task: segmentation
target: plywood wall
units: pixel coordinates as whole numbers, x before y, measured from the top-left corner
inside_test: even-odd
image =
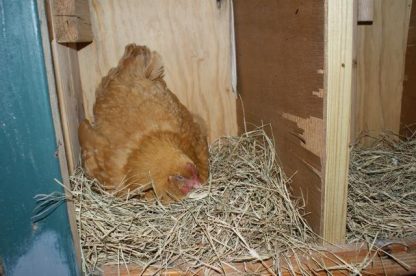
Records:
[[[324,149],[324,77],[324,55],[325,1],[294,1],[258,0],[254,1],[234,1],[237,56],[238,90],[242,97],[247,122],[258,125],[262,123],[271,123],[279,157],[286,173],[291,177],[294,173],[292,187],[296,196],[303,196],[306,204],[307,219],[317,233],[321,233],[322,202],[323,198],[322,165],[322,156]],[[242,125],[244,113],[239,105],[239,121]]]
[[[140,45],[145,45],[160,53],[165,65],[165,78],[169,87],[189,109],[206,120],[211,140],[223,135],[237,134],[236,105],[236,97],[232,90],[231,83],[231,0],[221,1],[221,5],[217,5],[217,1],[178,0],[174,1],[154,0],[90,0],[91,21],[94,37],[94,42],[79,51],[79,59],[86,117],[92,119],[92,109],[95,99],[95,90],[102,77],[107,74],[108,70],[116,65],[124,50],[125,45],[133,42]]]
[[[378,135],[384,131],[388,131],[399,132],[405,62],[409,21],[412,0],[379,0],[374,2],[374,19],[372,25],[362,25],[358,26],[357,35],[357,87],[353,105],[352,138],[355,139],[363,133],[367,133],[371,135]]]

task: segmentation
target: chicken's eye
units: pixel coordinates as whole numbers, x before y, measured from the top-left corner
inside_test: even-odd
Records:
[[[186,179],[184,177],[180,175],[176,175],[175,177],[177,181],[183,181]]]

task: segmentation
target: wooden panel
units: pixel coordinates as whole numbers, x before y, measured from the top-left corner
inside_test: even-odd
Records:
[[[133,42],[140,45],[146,45],[150,48],[160,53],[165,65],[165,78],[169,87],[192,112],[198,114],[207,121],[209,135],[211,140],[223,135],[237,134],[235,99],[231,85],[231,16],[230,1],[221,1],[220,9],[215,1],[205,1],[183,0],[177,1],[149,0],[91,0],[90,5],[91,17],[94,35],[94,42],[79,52],[79,57],[86,112],[88,118],[92,119],[92,107],[95,100],[95,90],[102,77],[107,74],[108,70],[116,65],[124,50],[125,45]]]
[[[377,135],[386,130],[392,131],[397,133],[399,131],[403,84],[405,55],[411,4],[411,0],[405,0],[401,1],[393,0],[380,0],[374,2],[374,18],[373,25],[367,26],[364,25],[358,26],[357,35],[357,88],[353,108],[354,116],[352,129],[353,133],[351,137],[355,138],[363,132],[373,135]]]
[[[279,275],[287,276],[294,275],[293,271],[298,275],[348,275],[352,274],[356,275],[414,275],[416,272],[416,240],[410,239],[397,242],[398,243],[390,242],[379,243],[369,251],[367,243],[354,244],[338,246],[330,246],[323,248],[317,248],[308,254],[304,253],[290,259],[280,258],[279,263]],[[238,275],[243,272],[249,275],[253,274],[258,275],[278,275],[273,262],[268,261],[253,263],[236,263],[232,266],[223,266],[227,274],[234,275]],[[150,269],[142,274],[142,268],[135,266],[127,266],[106,265],[103,269],[103,275],[107,276],[148,275],[154,275],[155,271]],[[190,272],[181,272],[187,270],[186,269],[170,269],[160,274],[167,276],[192,275],[219,275],[215,271],[203,268],[199,270]],[[375,252],[380,247],[391,255],[389,256],[382,252]],[[239,269],[240,272],[236,272],[233,267]],[[360,263],[364,266],[359,267]],[[299,268],[301,264],[303,269]],[[321,268],[325,266],[326,269]]]
[[[356,1],[333,0],[328,2],[327,7],[328,11],[326,24],[327,28],[326,65],[326,140],[325,171],[325,181],[323,223],[323,238],[327,241],[335,243],[341,243],[345,241],[346,223],[346,216],[349,158],[350,119],[351,117],[351,103],[353,84],[354,63],[355,49],[354,45],[356,20]]]
[[[405,64],[405,74],[403,88],[402,106],[401,115],[401,133],[404,135],[410,135],[412,131],[416,131],[416,62],[416,2],[414,1],[412,6],[409,27],[407,45]],[[410,129],[406,128],[411,125],[412,125]]]
[[[82,0],[50,0],[51,22],[55,30],[55,34],[54,38],[57,42],[62,43],[91,42],[93,38],[90,20],[90,17],[88,1]]]
[[[323,116],[324,28],[325,4],[324,0],[304,1],[291,1],[259,0],[257,1],[234,1],[234,9],[237,55],[238,91],[241,95],[245,109],[245,118],[247,122],[256,124],[271,123],[279,157],[286,173],[294,176],[292,186],[296,196],[304,195],[308,221],[316,232],[321,233],[322,190],[321,169],[321,156],[323,151],[324,129]],[[242,108],[238,105],[239,122],[242,130],[244,115]]]

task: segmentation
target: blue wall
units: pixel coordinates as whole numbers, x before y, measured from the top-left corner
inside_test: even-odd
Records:
[[[61,178],[58,160],[55,153],[57,147],[55,137],[50,106],[37,9],[36,0],[0,0],[0,164],[0,253],[7,275],[78,275],[71,233],[65,204],[61,205],[54,213],[45,220],[35,224],[31,223],[32,211],[35,206],[34,195],[41,193],[49,193],[53,191],[62,191],[61,187],[54,182],[54,178]]]

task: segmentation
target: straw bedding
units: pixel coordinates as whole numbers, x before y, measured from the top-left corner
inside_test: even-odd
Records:
[[[159,271],[172,267],[185,270],[206,267],[219,273],[223,272],[224,265],[244,261],[279,260],[282,256],[296,254],[297,249],[308,253],[319,238],[310,230],[302,216],[302,201],[290,198],[290,179],[285,176],[278,164],[273,140],[268,137],[262,127],[238,137],[224,137],[210,145],[210,177],[206,186],[194,193],[186,200],[165,206],[156,201],[148,202],[137,197],[134,191],[126,198],[118,198],[103,190],[96,181],[85,176],[81,168],[70,178],[71,190],[68,197],[61,194],[37,195],[38,204],[34,220],[40,220],[67,199],[74,202],[82,252],[83,268],[87,274],[100,269],[101,264],[133,264]],[[351,151],[347,223],[347,241],[352,242],[366,240],[373,245],[376,239],[393,239],[416,235],[416,139],[399,140],[387,135],[375,141],[373,147],[365,148],[356,145]],[[375,254],[364,264],[355,266],[339,261],[348,270],[358,274],[370,263]]]
[[[238,137],[221,138],[210,146],[210,178],[206,186],[183,201],[165,206],[156,201],[150,202],[134,198],[134,193],[127,199],[119,199],[102,190],[96,181],[87,179],[80,168],[71,179],[73,200],[75,204],[84,262],[86,271],[91,271],[105,263],[133,263],[145,268],[149,267],[161,269],[173,266],[179,268],[186,263],[186,268],[195,269],[204,266],[221,273],[224,263],[267,259],[290,249],[300,248],[313,241],[314,236],[302,217],[300,202],[291,200],[288,189],[290,181],[284,174],[277,163],[273,141],[265,134],[264,129],[261,128]]]
[[[372,146],[364,148],[359,146],[354,147],[351,153],[349,183],[347,223],[347,241],[352,242],[370,238],[387,239],[397,239],[416,235],[416,132],[410,139],[400,140],[392,135],[385,135],[375,140]]]

